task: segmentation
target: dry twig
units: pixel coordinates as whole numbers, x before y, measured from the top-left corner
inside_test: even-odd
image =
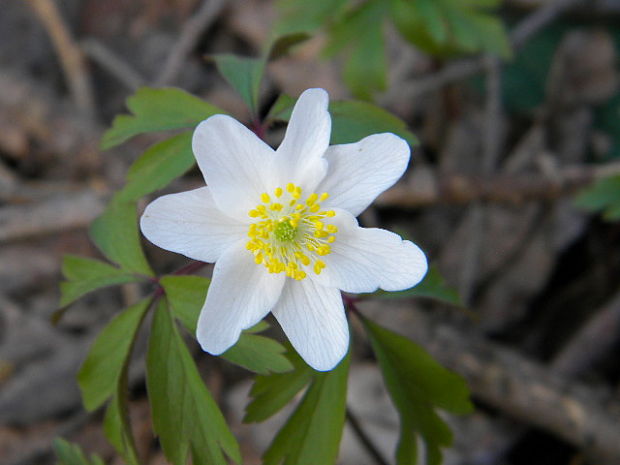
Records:
[[[31,0],[29,3],[50,36],[55,50],[58,55],[76,106],[92,119],[95,114],[94,99],[86,64],[79,46],[75,43],[56,5],[53,0]]]

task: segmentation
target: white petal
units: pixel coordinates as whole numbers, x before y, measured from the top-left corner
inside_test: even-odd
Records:
[[[375,228],[360,228],[355,218],[347,212],[336,209],[336,216],[333,222],[339,229],[329,254],[322,257],[327,267],[319,275],[309,274],[313,279],[325,285],[337,287],[347,292],[355,293],[372,292],[380,288],[387,291],[394,291],[407,289],[419,283],[427,272],[427,260],[420,248],[414,244],[387,230]]]
[[[208,262],[215,262],[224,250],[244,237],[247,232],[248,226],[222,213],[215,204],[209,188],[205,187],[190,191],[162,196],[150,203],[146,208],[140,220],[140,227],[145,237],[154,244],[164,249],[185,255],[193,259]]]
[[[284,139],[276,152],[276,166],[279,184],[283,186],[290,182],[301,185],[304,190],[313,190],[324,175],[327,166],[323,156],[329,144],[331,129],[331,118],[328,111],[328,95],[325,90],[316,88],[304,91],[300,96],[293,110]]]
[[[215,202],[222,211],[243,221],[248,219],[247,213],[260,202],[260,194],[274,188],[269,179],[275,152],[246,127],[231,117],[224,115],[214,115],[198,125],[194,133],[192,143],[193,150],[200,169],[208,185],[211,189]]]
[[[381,193],[390,187],[400,178],[407,168],[410,156],[410,150],[406,141],[392,133],[384,133],[369,136],[356,143],[331,146],[327,151],[325,157],[328,163],[327,175],[315,191],[329,193],[330,197],[325,201],[324,205],[342,208],[357,216]]]
[[[313,368],[320,371],[325,371],[333,369],[347,352],[349,344],[349,330],[340,291],[334,288],[324,287],[309,279],[303,279],[299,281],[288,279],[282,292],[282,296],[273,310],[274,314],[293,346],[304,360]]]
[[[242,331],[256,324],[273,308],[281,294],[285,279],[284,273],[272,274],[267,271],[264,266],[255,264],[253,255],[245,249],[245,240],[227,249],[216,263],[205,303],[200,314],[197,327],[197,339],[204,351],[217,355],[222,353],[236,343]]]

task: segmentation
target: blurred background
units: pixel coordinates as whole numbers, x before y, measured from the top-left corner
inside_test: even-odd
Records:
[[[419,140],[407,175],[360,217],[365,226],[384,226],[418,242],[463,302],[462,307],[417,299],[361,302],[362,312],[425,346],[441,363],[468,378],[477,408],[475,415],[448,419],[455,432],[455,446],[446,452],[445,465],[612,465],[620,463],[620,224],[575,207],[575,194],[596,180],[620,172],[619,1],[505,0],[499,12],[510,32],[515,57],[505,62],[485,55],[435,57],[415,49],[386,24],[385,38],[389,61],[387,89],[375,95],[375,102],[403,119]],[[121,463],[103,437],[101,413],[85,413],[74,376],[94,336],[121,306],[134,303],[144,290],[132,285],[93,294],[75,304],[55,327],[50,320],[58,306],[61,257],[67,253],[99,257],[86,231],[113,191],[123,185],[128,165],[160,136],[141,136],[115,150],[100,152],[99,139],[116,114],[126,111],[123,101],[141,85],[176,85],[204,98],[246,122],[249,112],[205,56],[215,52],[257,56],[269,38],[279,12],[270,0],[28,0],[4,0],[0,18],[0,463],[7,465],[54,464],[50,440],[65,436],[114,464]],[[326,59],[322,53],[327,38],[321,32],[269,65],[262,86],[263,112],[282,92],[295,96],[308,87],[324,87],[333,99],[352,98],[342,79],[343,56]],[[389,464],[398,434],[398,421],[364,339],[359,336],[349,384],[349,407]],[[247,464],[257,464],[287,411],[261,426],[240,424],[251,379],[246,372],[201,354],[198,363],[209,370],[207,384],[219,401],[242,444]],[[132,378],[132,416],[140,452],[149,465],[166,463],[152,435],[143,377],[144,337],[137,346]],[[341,464],[360,465],[382,463],[368,454],[348,424],[341,450]],[[145,245],[157,271],[168,271],[184,264],[182,257]],[[202,180],[196,170],[167,188],[171,193],[199,185]],[[277,145],[283,128],[273,127],[268,140]]]

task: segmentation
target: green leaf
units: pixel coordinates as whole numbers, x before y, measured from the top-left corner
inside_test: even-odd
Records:
[[[208,278],[198,276],[178,275],[168,275],[160,278],[160,283],[163,287],[173,314],[193,336],[196,332],[196,328],[199,315],[205,300],[210,281]]]
[[[265,55],[267,56],[267,61],[276,60],[288,54],[293,47],[307,40],[312,36],[305,32],[296,32],[293,33],[277,36],[273,39],[271,41],[266,48],[267,52]]]
[[[181,176],[194,166],[195,160],[192,149],[192,133],[186,132],[155,144],[148,149],[130,167],[127,174],[127,183],[119,194],[122,199],[128,201],[136,200],[148,194],[165,187],[173,180]]]
[[[285,349],[281,344],[267,337],[250,334],[266,329],[263,324],[261,328],[250,328],[242,333],[238,343],[220,356],[227,360],[251,371],[261,374],[285,372],[292,369],[292,365],[284,355]],[[173,315],[184,325],[193,336],[196,332],[197,320],[205,300],[210,280],[196,276],[170,276],[161,277],[160,282],[164,289],[168,298]]]
[[[63,260],[62,271],[67,281],[60,282],[61,295],[60,306],[65,307],[86,294],[97,289],[109,286],[139,281],[140,277],[95,259],[70,255],[64,255]]]
[[[336,463],[345,420],[347,381],[349,362],[348,355],[333,371],[320,373],[316,371],[312,381],[301,402],[277,435],[268,449],[263,456],[263,465],[331,465]]]
[[[392,19],[398,30],[404,38],[420,49],[437,56],[450,56],[461,53],[474,53],[485,52],[495,54],[504,58],[510,58],[512,53],[506,30],[500,18],[490,10],[501,5],[498,0],[473,1],[465,2],[461,0],[392,0]]]
[[[344,11],[348,2],[347,0],[315,0],[311,1],[303,0],[279,0],[277,5],[281,15],[279,20],[274,28],[277,34],[283,35],[301,32],[310,32],[320,27],[327,22],[337,20]]]
[[[145,257],[141,246],[136,214],[136,201],[124,201],[118,194],[111,199],[103,214],[92,223],[90,230],[90,235],[93,241],[108,259],[118,264],[126,271],[149,276],[155,276]]]
[[[430,298],[457,306],[462,306],[463,304],[457,291],[453,288],[448,286],[436,267],[431,266],[425,277],[418,285],[406,290],[394,292],[389,292],[380,290],[368,296],[390,299],[418,297],[425,297]]]
[[[104,431],[106,438],[128,465],[139,465],[139,461],[128,417],[128,408],[126,398],[126,394],[121,394],[117,393],[110,402],[107,408],[104,420]],[[119,387],[119,389],[124,389],[124,387]]]
[[[356,97],[368,100],[373,94],[386,88],[387,76],[387,63],[383,30],[383,19],[387,11],[386,2],[382,1],[368,1],[349,11],[341,21],[331,27],[329,31],[329,42],[325,50],[326,55],[331,55],[343,49],[347,51],[343,76],[346,84]]]
[[[96,409],[115,393],[117,386],[130,352],[137,330],[150,303],[150,299],[145,299],[115,316],[99,335],[93,344],[86,359],[77,376],[85,408],[90,411]]]
[[[78,445],[69,442],[61,438],[58,438],[53,441],[53,447],[58,460],[57,465],[105,465],[102,459],[98,456],[94,454],[88,459]]]
[[[350,100],[332,102],[329,109],[332,117],[332,125],[331,144],[342,144],[355,142],[369,135],[385,132],[391,132],[405,139],[410,145],[414,146],[418,144],[417,138],[408,130],[405,122],[383,109],[371,103]]]
[[[436,407],[458,414],[469,413],[473,408],[469,398],[469,392],[465,381],[459,376],[449,371],[440,365],[418,345],[404,337],[363,318],[363,323],[370,340],[390,396],[400,416],[400,438],[396,454],[396,460],[399,465],[415,465],[417,461],[416,436],[420,435],[425,447],[427,465],[441,465],[441,448],[452,444],[452,435],[448,426],[435,412]]]
[[[277,373],[287,372],[293,369],[293,365],[283,353],[287,351],[283,345],[270,338],[258,335],[250,334],[244,332],[237,343],[220,356],[227,360],[249,370],[262,375],[266,375],[272,372]]]
[[[412,146],[418,145],[418,140],[407,128],[406,123],[382,108],[371,103],[352,100],[336,101],[330,103],[329,110],[332,120],[331,144],[343,144],[356,142],[363,138],[376,133],[391,132],[403,138]],[[291,96],[281,94],[268,113],[267,121],[289,121],[295,101]]]
[[[215,62],[217,68],[220,73],[242,98],[250,110],[253,116],[257,117],[258,113],[259,93],[260,85],[266,62],[265,58],[253,58],[241,57],[230,54],[220,54],[211,56]]]
[[[620,215],[620,175],[605,178],[598,181],[593,185],[585,189],[576,197],[575,202],[576,206],[583,209],[594,212],[602,212],[606,220],[610,221],[614,221],[618,219]]]
[[[161,445],[168,460],[175,465],[185,465],[188,453],[192,454],[194,465],[227,465],[225,454],[237,463],[241,463],[241,455],[238,444],[229,429],[219,408],[203,382],[191,356],[180,335],[165,301],[163,298],[154,315],[147,357],[147,385],[155,433],[159,435]]]
[[[186,128],[193,128],[200,122],[212,115],[225,112],[214,106],[180,89],[174,88],[156,88],[142,87],[132,96],[127,99],[127,106],[133,115],[119,115],[114,119],[112,127],[104,133],[101,145],[104,150],[114,147],[124,142],[133,136],[144,133]]]
[[[267,376],[257,376],[251,390],[250,395],[253,399],[246,407],[246,413],[243,421],[247,423],[264,421],[282,409],[299,392],[309,383],[315,373],[301,358],[291,346],[287,343],[287,356],[294,368],[292,371],[281,374],[274,374]]]

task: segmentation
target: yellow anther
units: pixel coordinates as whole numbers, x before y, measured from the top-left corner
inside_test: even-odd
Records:
[[[261,196],[261,201],[266,204],[271,202],[270,196],[266,193],[262,193]]]
[[[260,216],[260,212],[255,209],[248,211],[248,215],[253,218]]]
[[[319,200],[321,202],[322,202],[326,200],[329,196],[330,195],[326,192],[324,192],[320,195]]]
[[[318,199],[318,195],[315,193],[313,193],[307,198],[306,203],[308,206],[312,206],[317,200]]]
[[[278,203],[273,203],[270,205],[270,209],[274,211],[281,211],[283,208],[282,204]]]
[[[315,221],[314,224],[315,228],[320,231],[321,230],[324,228],[324,224],[320,221]]]
[[[336,239],[336,237],[334,236],[330,236],[327,238],[327,242],[329,243],[333,243]]]
[[[290,193],[291,193],[295,191],[295,185],[292,183],[288,183],[286,187],[287,191]]]
[[[275,187],[274,193],[277,198],[281,197],[283,193],[283,189],[279,187],[277,187],[276,189]]]
[[[329,210],[329,211],[324,212],[324,215],[328,217],[333,217],[335,216],[335,212],[333,210]]]
[[[319,211],[320,209],[320,205],[318,204],[314,204],[309,208],[310,212],[315,213]]]
[[[334,234],[338,232],[338,230],[337,226],[331,224],[327,226],[327,232],[331,234]]]

